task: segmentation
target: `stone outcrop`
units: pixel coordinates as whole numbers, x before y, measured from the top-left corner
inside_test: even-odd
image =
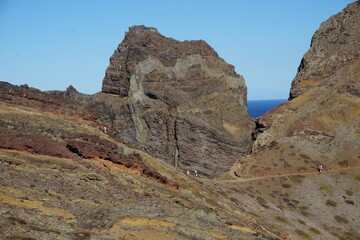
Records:
[[[301,218],[309,226],[327,226],[318,230],[323,234],[310,237],[314,239],[324,239],[346,238],[346,232],[353,231],[353,239],[358,239],[360,234],[352,220],[348,221],[339,228],[339,216],[345,216],[349,219],[357,219],[356,208],[352,201],[343,189],[352,189],[359,184],[353,173],[359,176],[360,158],[360,12],[359,1],[349,5],[342,11],[323,23],[313,36],[310,49],[305,54],[298,69],[298,73],[292,83],[289,101],[282,104],[257,119],[257,127],[253,135],[256,139],[254,143],[253,152],[247,156],[238,160],[230,174],[240,178],[261,178],[265,176],[277,176],[282,180],[291,175],[292,181],[287,183],[281,182],[281,191],[274,191],[275,178],[268,178],[271,184],[267,185],[274,197],[286,189],[290,189],[292,193],[283,198],[283,203],[276,203],[281,210],[278,215],[290,217],[295,209],[309,209],[298,211],[297,217]],[[290,227],[287,223],[280,228],[291,234],[291,238],[298,239],[298,235],[292,233],[303,227],[299,226]],[[259,217],[266,218],[268,209],[258,213]],[[321,164],[324,170],[319,174],[316,168]],[[269,205],[269,209],[277,209]],[[295,219],[288,222],[296,222]]]
[[[339,71],[342,67],[350,65],[360,59],[360,55],[359,51],[360,47],[360,29],[359,31],[360,20],[359,1],[350,5],[338,14],[333,16],[321,24],[320,28],[316,31],[312,38],[310,48],[305,54],[302,59],[296,75],[292,83],[290,94],[290,99],[294,98],[307,91],[307,90],[322,86],[330,87],[338,81],[332,82],[330,77]],[[359,96],[358,88],[349,83],[349,91],[353,91]]]
[[[344,165],[352,167],[360,165],[360,56],[360,5],[358,1],[348,5],[344,10],[325,21],[315,33],[312,39],[311,47],[303,57],[290,91],[290,101],[283,103],[257,119],[258,128],[253,134],[256,138],[253,154],[258,156],[258,161],[268,166],[273,159],[282,159],[287,161],[286,165],[273,162],[271,164],[286,166],[287,171],[299,171],[299,169],[312,168],[317,164],[322,164],[329,168],[337,168]],[[284,167],[277,167],[276,172],[284,172]],[[273,149],[277,149],[281,151],[280,156],[278,152]],[[268,167],[269,171],[273,171],[272,167]],[[305,158],[305,164],[301,161]]]
[[[251,132],[255,125],[247,112],[246,105],[246,87],[243,77],[236,73],[233,66],[227,64],[205,41],[179,41],[162,36],[155,28],[149,28],[142,26],[135,26],[130,28],[122,42],[111,57],[103,83],[102,92],[110,94],[117,94],[128,106],[127,112],[131,115],[133,124],[129,124],[127,131],[135,133],[132,143],[145,150],[156,157],[161,157],[173,165],[182,169],[196,170],[205,176],[214,176],[228,169],[238,157],[250,152],[252,143]]]

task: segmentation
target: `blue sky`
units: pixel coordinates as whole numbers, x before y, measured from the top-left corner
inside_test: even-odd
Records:
[[[67,86],[73,85],[78,91],[89,94],[101,91],[102,80],[111,55],[121,41],[129,27],[135,25],[143,25],[157,28],[162,35],[179,40],[204,40],[218,52],[219,56],[229,63],[235,66],[236,72],[244,76],[248,89],[248,99],[278,99],[287,98],[292,80],[303,55],[309,48],[311,37],[322,22],[340,11],[354,0],[303,0],[299,1],[287,0],[167,0],[8,0],[0,0],[0,81],[6,81],[18,85],[25,84],[43,90],[65,90]]]

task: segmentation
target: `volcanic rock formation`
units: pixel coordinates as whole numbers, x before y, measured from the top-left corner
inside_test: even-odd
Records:
[[[228,64],[207,44],[203,41],[186,41],[182,42],[162,36],[155,28],[149,28],[142,26],[134,26],[126,33],[125,38],[115,51],[110,60],[103,83],[102,92],[119,95],[122,100],[128,104],[128,112],[124,115],[131,115],[132,121],[127,129],[121,129],[118,136],[123,140],[136,145],[145,150],[152,155],[166,160],[174,166],[182,169],[197,170],[202,175],[211,177],[227,170],[239,156],[249,153],[252,144],[251,133],[255,125],[246,108],[246,87],[243,77],[234,72],[234,67]],[[132,138],[122,138],[123,131],[134,133]]]
[[[338,14],[333,16],[321,24],[320,28],[316,31],[312,38],[310,48],[306,53],[302,59],[295,78],[292,82],[290,94],[290,99],[294,98],[310,89],[323,86],[329,89],[339,81],[338,78],[330,78],[342,68],[346,66],[350,65],[359,60],[360,56],[359,50],[360,48],[360,32],[359,27],[360,19],[359,2],[350,5]],[[348,90],[358,96],[360,96],[359,90],[359,86],[355,86],[359,82],[349,81],[347,85]]]
[[[359,1],[347,6],[344,10],[323,23],[313,36],[310,49],[304,56],[299,67],[298,72],[292,83],[290,94],[290,101],[283,103],[257,119],[257,131],[253,134],[256,138],[253,148],[253,152],[245,158],[240,159],[232,169],[232,173],[236,176],[252,178],[264,176],[299,177],[306,180],[301,180],[296,183],[296,189],[289,193],[277,205],[282,206],[280,211],[274,210],[272,214],[286,216],[280,221],[293,223],[297,221],[294,217],[294,210],[307,218],[303,220],[309,226],[316,226],[317,233],[322,232],[322,236],[317,236],[313,239],[358,239],[360,235],[358,228],[360,215],[353,202],[358,202],[360,198],[352,199],[344,190],[359,192],[358,186],[360,159],[360,13]],[[304,228],[300,225],[292,227],[285,224],[281,227],[304,237]],[[316,167],[320,164],[324,166],[324,175],[317,176]],[[283,188],[291,188],[290,184],[282,182]],[[341,227],[337,226],[341,220],[347,221]],[[342,237],[351,232],[353,237]],[[337,206],[329,210],[328,206]],[[253,212],[265,216],[262,212]],[[306,211],[311,212],[312,215],[307,215]],[[296,199],[293,203],[288,199]]]
[[[337,156],[348,156],[349,161],[358,161],[357,157],[359,153],[360,109],[359,105],[360,99],[360,40],[360,5],[356,2],[348,6],[341,12],[323,23],[313,36],[310,50],[304,56],[300,64],[298,72],[292,83],[290,94],[291,101],[285,103],[258,119],[258,124],[270,129],[266,132],[273,136],[272,140],[279,137],[284,138],[300,146],[302,140],[306,142],[308,151],[313,150],[314,157],[319,158],[333,159]]]
[[[229,172],[211,180],[185,174],[174,166],[201,171],[203,175],[214,176],[228,167],[236,158],[249,151],[251,145],[250,134],[253,124],[245,109],[245,86],[242,78],[203,41],[181,42],[163,37],[153,28],[133,27],[113,55],[104,80],[103,92],[92,95],[83,95],[70,86],[66,91],[42,92],[24,85],[18,87],[0,81],[0,239],[138,239],[159,240],[172,239],[187,240],[191,239],[268,240],[314,239],[318,240],[359,239],[360,171],[360,69],[359,50],[360,8],[358,0],[323,24],[314,36],[311,48],[305,55],[291,89],[291,99],[257,119],[256,129],[251,136],[255,139],[251,153],[237,161]],[[320,163],[324,167],[321,173],[315,170]],[[101,131],[101,126],[107,126],[107,132]],[[163,158],[173,165],[164,163]]]

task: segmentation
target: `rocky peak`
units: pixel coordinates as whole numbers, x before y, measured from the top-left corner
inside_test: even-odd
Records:
[[[246,86],[243,77],[236,73],[233,66],[228,64],[204,41],[179,41],[162,36],[156,29],[143,26],[130,27],[123,40],[110,59],[110,64],[106,71],[106,75],[103,81],[103,92],[117,94],[127,102],[132,121],[124,131],[133,133],[132,143],[144,149],[152,155],[165,159],[175,166],[185,169],[197,169],[202,175],[213,176],[228,169],[239,155],[247,154],[251,148],[251,132],[254,127],[254,122],[247,112],[246,105]]]
[[[196,41],[178,41],[171,38],[166,38],[158,32],[156,28],[141,26],[134,26],[129,28],[129,31],[125,34],[125,38],[114,52],[114,53],[110,59],[110,64],[106,71],[106,74],[103,83],[102,92],[118,94],[125,97],[128,95],[130,77],[134,71],[133,66],[134,63],[143,61],[150,56],[154,56],[160,60],[165,66],[174,66],[178,57],[196,54],[202,56],[211,56],[218,57],[217,53],[204,41],[200,40]]]
[[[334,84],[325,79],[331,76],[344,66],[346,66],[360,58],[359,48],[360,50],[360,31],[358,26],[360,25],[360,6],[359,2],[355,2],[350,4],[342,11],[321,24],[320,28],[317,30],[312,38],[310,49],[304,55],[298,68],[298,71],[292,83],[290,94],[290,100],[315,87],[322,86],[330,86]]]

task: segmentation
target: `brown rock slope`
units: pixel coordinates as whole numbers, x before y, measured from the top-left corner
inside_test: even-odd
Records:
[[[356,2],[346,7],[343,11],[323,23],[314,35],[310,50],[305,54],[291,88],[290,100],[257,119],[257,131],[253,133],[256,138],[252,154],[239,160],[234,166],[231,175],[238,178],[231,182],[244,189],[243,181],[250,182],[249,189],[253,191],[253,198],[258,200],[258,204],[263,205],[262,211],[250,205],[244,209],[253,212],[263,219],[276,219],[272,222],[296,239],[360,239],[360,233],[358,227],[360,223],[359,207],[360,203],[359,181],[360,177],[360,79],[360,4]],[[324,165],[325,171],[319,174],[315,171],[318,164]],[[246,201],[243,195],[238,200]]]
[[[45,240],[51,239],[96,240],[114,240],[118,239],[135,240],[202,239],[206,240],[227,239],[273,240],[278,239],[279,233],[268,228],[252,216],[237,210],[233,210],[233,205],[216,198],[217,194],[212,186],[207,187],[197,178],[185,174],[158,159],[154,158],[111,137],[111,133],[105,134],[99,129],[98,114],[94,109],[101,108],[98,101],[102,98],[101,94],[94,99],[81,95],[71,88],[65,92],[69,97],[63,99],[63,92],[47,93],[25,86],[19,87],[0,82],[0,239]],[[92,101],[93,109],[78,105],[72,98]],[[111,104],[110,99],[105,105]]]
[[[228,169],[239,156],[249,153],[252,143],[250,134],[255,125],[246,110],[246,86],[243,78],[234,71],[234,67],[228,64],[208,45],[203,41],[186,41],[182,42],[162,36],[155,28],[149,28],[142,26],[135,26],[130,28],[121,44],[111,57],[103,83],[103,92],[119,95],[122,100],[128,104],[129,109],[127,114],[131,116],[132,122],[125,131],[134,133],[133,139],[119,137],[128,142],[136,145],[152,155],[163,158],[174,166],[190,170],[197,170],[201,175],[212,177]]]

